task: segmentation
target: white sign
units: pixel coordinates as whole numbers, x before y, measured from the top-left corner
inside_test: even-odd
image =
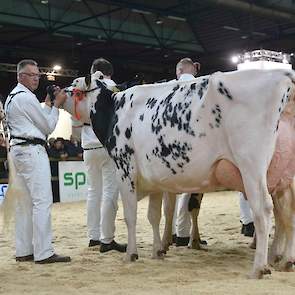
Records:
[[[86,169],[83,161],[59,161],[59,184],[60,202],[71,202],[75,201],[86,200],[88,186]]]
[[[8,187],[8,184],[0,184],[0,205],[3,201]]]
[[[258,69],[292,69],[292,65],[278,62],[268,61],[264,61],[246,61],[243,63],[238,64],[237,69],[239,70]]]

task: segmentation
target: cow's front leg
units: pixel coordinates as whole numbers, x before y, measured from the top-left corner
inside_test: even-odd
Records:
[[[172,232],[173,216],[175,208],[176,199],[176,195],[171,193],[163,193],[163,208],[165,219],[165,226],[162,241],[162,249],[165,254],[169,249],[169,247],[172,243]]]
[[[120,191],[123,205],[125,221],[127,226],[128,234],[128,243],[126,257],[126,261],[129,262],[135,261],[139,258],[138,257],[136,242],[136,230],[137,208],[137,196],[135,192],[136,191],[130,191],[129,187],[125,188],[124,184],[120,186]]]
[[[150,194],[148,212],[148,219],[151,225],[152,225],[153,233],[153,251],[152,258],[156,259],[160,259],[164,257],[164,252],[161,248],[161,241],[159,227],[161,216],[162,195],[162,193],[158,193],[160,194]]]

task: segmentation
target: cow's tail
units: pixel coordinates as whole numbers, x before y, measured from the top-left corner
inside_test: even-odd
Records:
[[[9,231],[11,222],[15,212],[16,205],[18,201],[19,198],[23,198],[27,192],[25,191],[25,187],[23,183],[22,182],[21,178],[17,177],[16,169],[10,152],[9,153],[8,151],[7,156],[9,171],[9,184],[5,195],[4,200],[1,206],[1,213],[3,217],[3,229],[4,233]]]
[[[0,104],[0,123],[2,123],[7,149],[7,157],[9,173],[9,184],[2,204],[0,207],[1,214],[3,218],[3,231],[8,231],[10,227],[10,223],[14,214],[17,200],[21,197],[24,197],[26,192],[25,187],[20,178],[16,174],[16,169],[9,149],[8,130],[7,124],[4,111],[3,110],[3,106],[1,101]]]
[[[286,76],[291,80],[292,84],[289,95],[288,95],[291,101],[295,102],[295,71],[293,70],[291,70],[286,72]]]

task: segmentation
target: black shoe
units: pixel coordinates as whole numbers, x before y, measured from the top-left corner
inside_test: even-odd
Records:
[[[115,250],[119,252],[126,252],[127,248],[127,244],[119,244],[117,243],[113,240],[111,243],[107,244],[101,242],[100,251],[102,253],[109,252],[107,251]]]
[[[37,264],[43,264],[60,263],[64,263],[72,261],[70,260],[72,259],[68,256],[63,256],[55,254],[53,254],[53,255],[45,259],[37,261],[34,262]]]
[[[176,234],[173,234],[172,237],[172,244],[175,244],[176,242],[177,237]]]
[[[244,234],[245,229],[245,225],[243,223],[241,229],[241,234]]]
[[[205,240],[201,240],[200,238],[199,243],[202,245],[207,245],[207,241]]]
[[[176,237],[176,247],[183,246],[188,246],[188,245],[190,238],[188,237]]]
[[[89,243],[88,247],[92,247],[96,246],[101,245],[100,241],[98,240],[90,240]]]
[[[34,259],[34,257],[32,253],[31,255],[21,256],[15,258],[17,262],[22,262],[33,261]]]
[[[246,225],[243,225],[244,229],[243,232],[244,236],[251,237],[253,237],[255,229],[254,224],[255,223],[251,222]]]

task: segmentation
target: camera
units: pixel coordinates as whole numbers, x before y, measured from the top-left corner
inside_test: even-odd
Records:
[[[46,92],[47,92],[49,96],[51,101],[53,102],[55,100],[55,96],[54,93],[56,85],[48,85],[46,88]]]

